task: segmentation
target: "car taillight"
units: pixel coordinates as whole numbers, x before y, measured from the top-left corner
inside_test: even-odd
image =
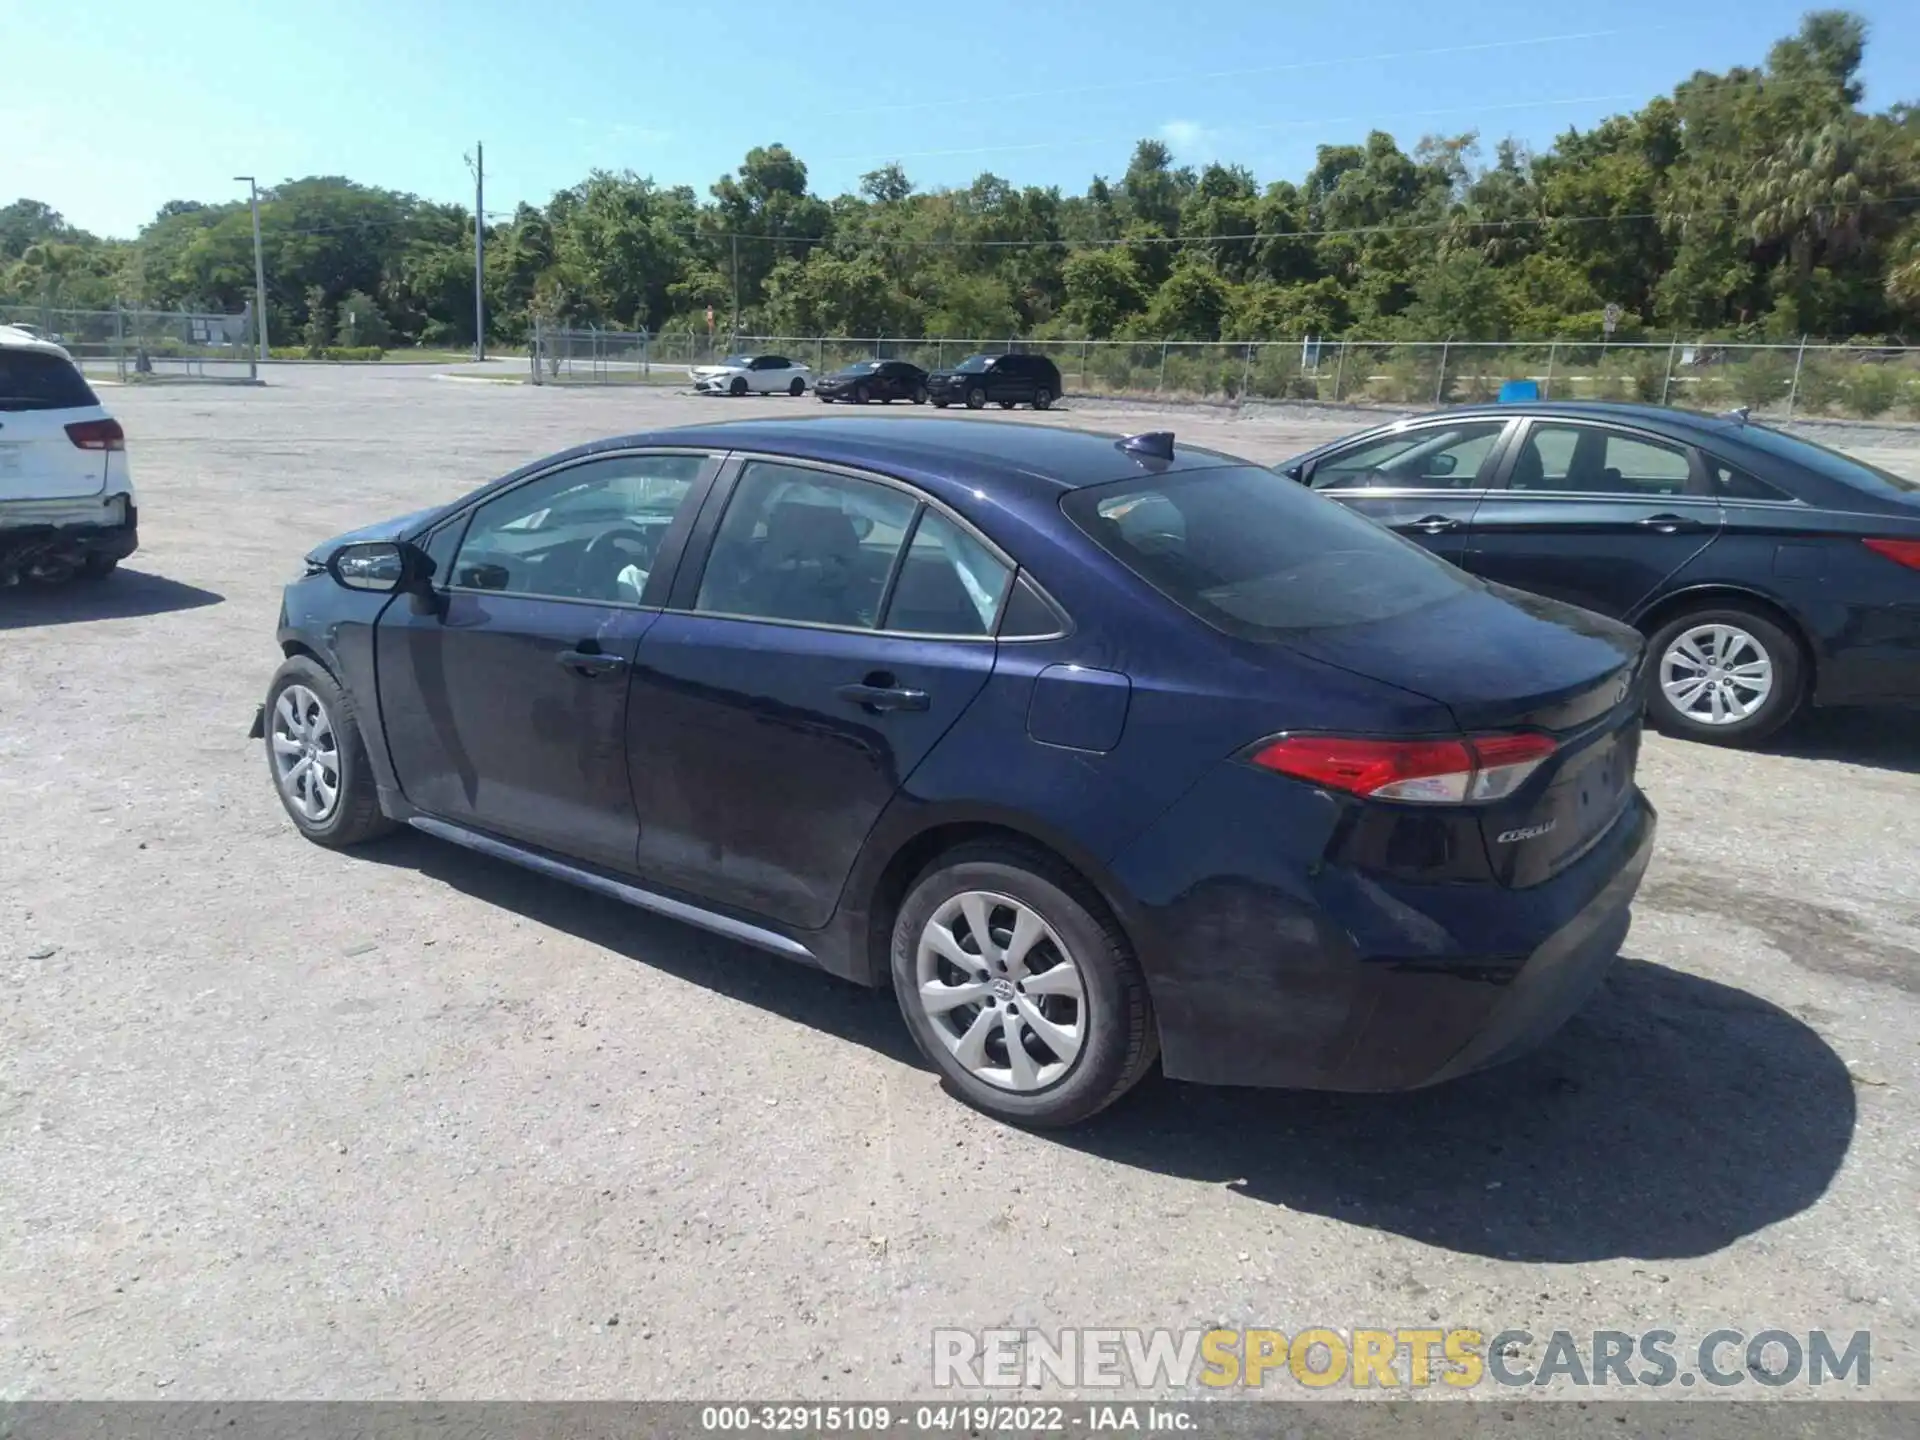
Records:
[[[70,423],[65,426],[66,432],[74,445],[84,450],[105,451],[124,451],[124,430],[116,419],[105,419]]]
[[[1920,570],[1920,540],[1868,538],[1863,541],[1867,548],[1906,567]]]
[[[1498,800],[1511,794],[1557,749],[1554,740],[1538,734],[1511,734],[1451,740],[1395,740],[1304,735],[1283,737],[1261,746],[1250,756],[1252,763],[1284,775],[1369,798],[1433,804],[1470,804]]]

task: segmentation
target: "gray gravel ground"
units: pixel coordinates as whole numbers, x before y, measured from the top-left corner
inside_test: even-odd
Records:
[[[1660,851],[1616,976],[1549,1049],[1499,1072],[1412,1097],[1357,1098],[1203,1090],[1154,1079],[1093,1127],[1045,1138],[990,1123],[950,1100],[913,1055],[890,1000],[415,836],[345,855],[303,843],[279,810],[247,723],[273,664],[277,593],[317,538],[451,496],[524,459],[587,438],[723,413],[820,413],[811,400],[703,401],[657,390],[586,392],[452,382],[428,372],[275,368],[265,389],[115,389],[140,483],[144,549],[101,589],[0,593],[0,1398],[890,1396],[928,1393],[934,1326],[1522,1326],[1533,1329],[1873,1331],[1873,1394],[1920,1398],[1920,1131],[1920,726],[1911,715],[1826,715],[1765,756],[1651,739],[1642,779],[1664,816]],[[1177,432],[1274,460],[1352,424],[1098,405],[1038,421]]]

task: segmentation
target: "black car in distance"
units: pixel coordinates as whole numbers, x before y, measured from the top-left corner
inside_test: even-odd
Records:
[[[1756,745],[1807,706],[1920,703],[1920,485],[1830,448],[1750,420],[1743,412],[1714,416],[1644,405],[1536,402],[1457,409],[1406,419],[1324,446],[1277,467],[1285,475],[1364,513],[1486,581],[1568,602],[1633,625],[1650,639],[1649,719],[1671,733],[1728,745]]]
[[[909,400],[918,405],[928,400],[927,371],[906,361],[877,359],[857,362],[817,379],[814,385],[815,393],[824,404],[840,400],[860,405],[875,401],[890,403],[896,399]]]
[[[927,387],[933,403],[939,409],[958,402],[978,411],[991,401],[1008,410],[1019,404],[1030,404],[1035,410],[1047,410],[1063,391],[1060,373],[1054,362],[1042,355],[1009,353],[1000,355],[978,354],[969,356],[951,369],[937,370],[928,376]]]

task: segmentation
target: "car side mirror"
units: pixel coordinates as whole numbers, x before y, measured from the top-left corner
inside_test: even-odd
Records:
[[[1443,477],[1450,476],[1456,471],[1458,464],[1458,456],[1448,453],[1440,453],[1427,458],[1425,474],[1432,477]]]
[[[348,589],[380,593],[427,592],[435,566],[431,558],[418,547],[406,542],[367,541],[349,543],[334,551],[325,564],[335,582]]]
[[[1299,483],[1305,483],[1308,467],[1302,463],[1297,463],[1280,469],[1279,473],[1284,477]]]

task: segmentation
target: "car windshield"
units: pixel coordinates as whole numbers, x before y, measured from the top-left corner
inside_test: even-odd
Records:
[[[1479,582],[1352,510],[1259,467],[1233,466],[1122,481],[1071,492],[1062,505],[1070,519],[1105,549],[1162,594],[1217,629],[1250,641],[1274,642],[1296,632],[1373,622],[1432,606],[1473,587]]]
[[[755,356],[741,354],[729,356],[718,362],[723,366],[744,368],[750,366]]]
[[[856,374],[870,374],[875,372],[879,369],[882,362],[876,361],[856,362],[845,367],[842,373],[851,375]]]
[[[1829,479],[1881,494],[1908,495],[1920,492],[1920,481],[1903,477],[1832,449],[1763,425],[1749,423],[1740,427],[1739,437],[1742,442],[1780,459],[1803,466]]]
[[[998,357],[986,355],[972,355],[960,362],[956,369],[964,373],[976,373],[983,372],[991,368]]]
[[[42,351],[0,348],[0,412],[92,407],[100,403],[77,368],[66,359]]]

